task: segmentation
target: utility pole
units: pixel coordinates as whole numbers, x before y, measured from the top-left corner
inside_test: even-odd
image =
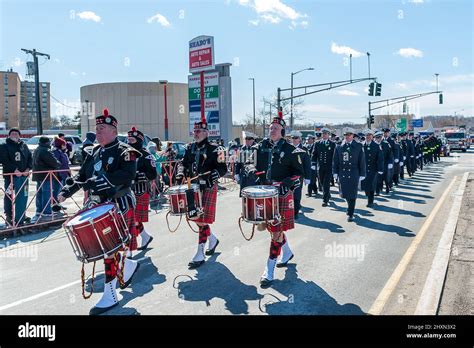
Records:
[[[38,135],[41,135],[43,133],[42,116],[40,99],[39,76],[38,56],[44,56],[48,58],[46,59],[50,59],[50,55],[36,51],[36,49],[31,50],[25,49],[20,49],[23,51],[28,54],[32,54],[34,59],[35,73],[35,89],[36,99],[37,131]]]
[[[255,102],[255,78],[249,78],[249,80],[252,80],[253,88],[253,133],[256,134],[256,119]]]

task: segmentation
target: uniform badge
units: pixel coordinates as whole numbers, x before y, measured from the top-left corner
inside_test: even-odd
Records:
[[[114,159],[113,157],[109,157],[107,163],[110,165],[113,163]]]
[[[103,162],[99,161],[95,163],[94,165],[94,169],[97,173],[98,172],[101,170],[102,166],[102,163]]]

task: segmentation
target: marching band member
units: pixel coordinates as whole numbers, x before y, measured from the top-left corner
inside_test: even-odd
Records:
[[[203,215],[192,219],[199,227],[198,247],[195,255],[192,260],[188,265],[190,270],[201,266],[205,261],[205,255],[213,255],[219,242],[216,236],[212,233],[209,225],[215,221],[216,204],[218,187],[218,179],[226,174],[227,170],[225,155],[225,149],[208,139],[208,128],[205,120],[194,123],[194,142],[187,145],[183,160],[179,163],[176,178],[178,182],[185,178],[193,178],[197,177],[202,194],[202,201]],[[205,244],[209,238],[209,248],[204,252]]]
[[[132,127],[128,134],[127,143],[142,154],[137,160],[137,170],[133,186],[132,188],[136,198],[136,202],[135,215],[137,232],[141,237],[141,243],[137,250],[144,250],[154,238],[146,232],[143,223],[148,221],[148,214],[151,188],[150,181],[155,180],[157,176],[156,164],[154,158],[144,147],[144,142],[145,138],[143,133],[134,127]]]
[[[361,183],[361,188],[365,193],[368,198],[368,202],[367,207],[372,207],[374,203],[374,197],[379,175],[383,175],[383,152],[381,146],[374,141],[373,142],[373,137],[374,133],[371,129],[367,129],[365,133],[366,140],[364,144],[363,144],[366,162],[366,175],[365,179]]]
[[[271,234],[270,252],[264,272],[261,278],[260,283],[263,288],[270,286],[274,278],[274,271],[275,267],[284,267],[294,257],[284,232],[294,228],[294,203],[293,192],[296,187],[301,184],[298,178],[304,175],[303,158],[304,150],[296,148],[284,140],[285,132],[285,122],[282,117],[274,117],[270,126],[269,139],[265,139],[254,147],[256,151],[254,154],[256,170],[261,173],[258,178],[258,184],[263,185],[269,185],[279,183],[279,213],[281,217],[281,222],[274,225],[270,223],[266,224],[267,229]],[[282,250],[283,252],[279,263],[277,265],[277,259]],[[265,227],[264,223],[258,228]]]
[[[334,178],[339,180],[339,188],[342,198],[345,198],[348,204],[347,214],[349,223],[354,220],[354,213],[359,183],[366,178],[366,169],[364,152],[362,144],[358,143],[353,140],[354,130],[350,128],[347,128],[344,133],[345,140],[341,144],[336,147],[333,160],[333,172]]]
[[[86,149],[88,154],[79,171],[61,191],[57,198],[59,203],[70,197],[82,188],[89,195],[85,207],[91,207],[97,204],[109,202],[115,202],[118,209],[123,215],[131,236],[136,238],[135,217],[134,211],[135,203],[135,198],[131,189],[132,183],[136,175],[137,163],[136,159],[142,154],[133,148],[117,139],[117,119],[104,109],[103,114],[96,117],[96,130],[98,145]],[[104,292],[98,303],[91,309],[90,314],[95,315],[103,313],[117,305],[118,301],[116,292],[118,265],[120,261],[120,254],[104,258],[105,278]],[[139,262],[126,258],[124,262],[124,269],[120,272],[124,282],[119,286],[123,289],[128,286],[139,266]],[[133,250],[137,246],[131,241],[129,247]]]
[[[299,178],[300,182],[306,185],[310,185],[311,173],[311,160],[309,155],[305,147],[301,143],[302,132],[296,131],[292,131],[290,135],[292,142],[291,142],[294,147],[303,151],[300,155],[303,161],[304,175]],[[301,208],[302,189],[303,185],[302,184],[295,188],[294,193],[294,211],[295,219],[298,219]]]
[[[315,165],[318,171],[318,174],[323,191],[323,202],[322,206],[325,207],[328,205],[330,197],[330,186],[332,177],[332,167],[333,157],[336,145],[330,138],[330,130],[327,128],[322,128],[322,139],[316,142],[313,150],[312,157],[312,161]]]

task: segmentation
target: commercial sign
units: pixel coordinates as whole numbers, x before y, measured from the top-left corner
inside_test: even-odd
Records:
[[[194,73],[203,71],[208,70],[212,70],[215,68],[214,51],[214,38],[211,36],[199,36],[189,41],[189,69],[190,73]]]
[[[210,136],[220,136],[219,119],[219,72],[204,73],[204,106],[206,121],[207,122]],[[188,76],[189,115],[189,134],[192,135],[195,122],[199,122],[201,118],[201,99],[200,74]]]

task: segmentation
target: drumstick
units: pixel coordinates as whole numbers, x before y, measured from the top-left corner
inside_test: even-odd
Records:
[[[207,171],[207,172],[200,174],[194,177],[189,179],[189,181],[195,180],[196,179],[202,176],[210,174],[210,171]]]

